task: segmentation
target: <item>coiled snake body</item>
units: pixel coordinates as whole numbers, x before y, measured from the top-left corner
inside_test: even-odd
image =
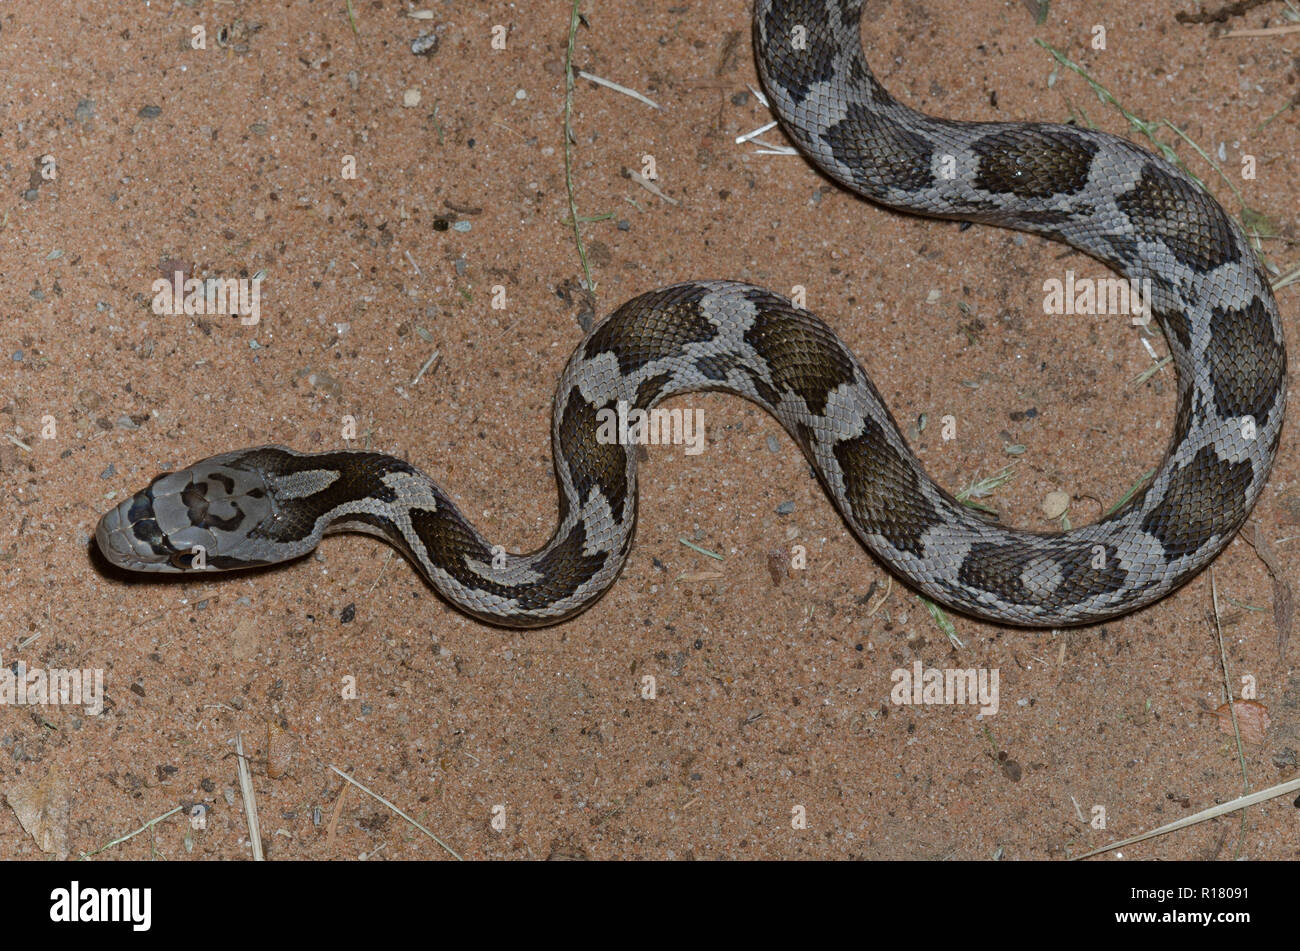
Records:
[[[1126,613],[1158,599],[1196,574],[1228,543],[1256,502],[1274,461],[1285,410],[1286,361],[1279,314],[1267,279],[1238,225],[1182,171],[1118,136],[1060,124],[959,122],[923,116],[890,98],[867,67],[858,36],[859,2],[756,0],[754,32],[759,71],[783,127],[814,163],[841,184],[881,204],[921,214],[989,223],[1055,237],[1101,260],[1128,278],[1151,283],[1151,310],[1164,332],[1178,372],[1178,409],[1171,447],[1146,491],[1099,523],[1056,535],[1017,531],[992,524],[957,502],[925,475],[860,364],[823,322],[778,295],[739,283],[695,281],[651,291],[623,304],[578,345],[559,382],[551,427],[561,518],[552,539],[535,553],[505,554],[485,540],[427,476],[398,457],[355,451],[304,454],[273,446],[229,452],[160,478],[102,518],[96,540],[110,562],[140,571],[238,568],[293,559],[312,550],[325,532],[358,531],[378,535],[399,548],[453,606],[490,623],[526,628],[559,622],[587,608],[611,586],[628,556],[636,519],[636,448],[598,440],[598,413],[623,401],[642,410],[686,390],[718,390],[749,398],[771,412],[799,444],[838,510],[860,540],[899,576],[936,601],[986,620],[1036,626],[1075,625]]]

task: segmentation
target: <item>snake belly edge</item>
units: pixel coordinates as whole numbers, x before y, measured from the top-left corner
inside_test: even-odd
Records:
[[[96,544],[111,563],[136,571],[231,569],[279,562],[311,552],[324,534],[350,530],[377,535],[397,547],[449,603],[478,619],[501,626],[536,627],[564,621],[590,606],[614,583],[630,551],[636,520],[636,447],[599,442],[597,413],[623,400],[642,410],[680,392],[714,390],[749,398],[776,417],[804,451],[833,503],[860,541],[913,588],[960,612],[993,622],[1045,627],[1088,623],[1124,614],[1156,601],[1198,573],[1232,539],[1263,490],[1277,450],[1285,412],[1286,356],[1279,313],[1266,275],[1237,223],[1185,173],[1157,156],[1115,135],[1060,124],[967,122],[929,117],[894,100],[872,76],[859,40],[860,1],[755,0],[754,39],[759,71],[781,125],[813,163],[840,184],[882,205],[918,214],[986,223],[1053,237],[1098,259],[1129,279],[1151,282],[1151,310],[1164,331],[1178,375],[1177,413],[1171,445],[1148,488],[1099,523],[1052,535],[991,525],[928,479],[859,362],[820,319],[762,288],[730,282],[694,281],[650,291],[623,304],[579,343],[559,381],[551,425],[560,521],[551,539],[535,553],[505,554],[483,538],[428,476],[396,456],[350,450],[309,454],[271,445],[226,453],[160,477],[102,517]]]

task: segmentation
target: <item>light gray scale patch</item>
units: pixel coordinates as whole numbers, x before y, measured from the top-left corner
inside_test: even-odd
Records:
[[[274,477],[268,480],[277,499],[287,501],[310,497],[326,490],[338,480],[340,472],[332,470],[317,469],[298,472],[288,476]]]

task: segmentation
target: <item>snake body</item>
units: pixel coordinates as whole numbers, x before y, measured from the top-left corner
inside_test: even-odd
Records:
[[[711,389],[750,398],[772,414],[800,446],[847,525],[891,570],[936,602],[989,621],[1035,626],[1075,625],[1120,615],[1153,602],[1191,578],[1231,540],[1262,491],[1276,453],[1285,413],[1286,363],[1282,328],[1270,285],[1239,226],[1184,171],[1125,140],[1099,131],[1054,124],[960,122],[923,115],[894,100],[871,75],[858,36],[860,3],[831,0],[755,0],[754,38],[760,74],[782,126],[812,162],[842,185],[878,203],[914,213],[993,224],[1054,237],[1106,263],[1126,278],[1150,282],[1152,313],[1163,330],[1178,373],[1177,416],[1170,448],[1148,488],[1099,523],[1052,535],[999,527],[959,503],[926,476],[861,365],[823,321],[774,293],[733,282],[694,281],[650,291],[623,304],[579,343],[561,376],[554,405],[552,435],[560,524],[539,551],[511,555],[487,542],[429,477],[398,457],[356,450],[309,454],[272,446],[228,452],[159,478],[104,516],[96,532],[99,547],[113,563],[142,572],[238,568],[300,557],[329,532],[356,531],[379,535],[402,551],[447,601],[476,618],[502,626],[537,627],[565,620],[590,606],[613,584],[629,554],[637,513],[637,448],[598,439],[598,413],[624,402],[645,411],[675,394]]]

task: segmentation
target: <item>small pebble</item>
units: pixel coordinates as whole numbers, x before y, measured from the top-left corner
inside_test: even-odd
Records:
[[[1070,504],[1070,497],[1068,493],[1059,490],[1048,493],[1041,506],[1043,513],[1050,519],[1057,519],[1064,515]]]
[[[773,435],[769,435],[766,441],[767,447],[769,451],[775,454],[780,452],[780,441]]]
[[[431,55],[437,51],[440,42],[439,37],[436,33],[422,33],[413,40],[411,44],[411,52],[415,55]]]
[[[21,362],[24,358],[24,352],[21,350],[16,350],[12,355],[13,361],[17,362]]]
[[[419,90],[414,88],[406,90],[403,94],[403,107],[412,108],[418,106],[421,101],[421,94]]]
[[[466,220],[458,220],[451,225],[452,230],[463,233],[471,231],[472,225],[470,221]]]
[[[780,515],[787,515],[792,514],[795,509],[795,503],[792,501],[785,501],[776,507],[776,513]]]

